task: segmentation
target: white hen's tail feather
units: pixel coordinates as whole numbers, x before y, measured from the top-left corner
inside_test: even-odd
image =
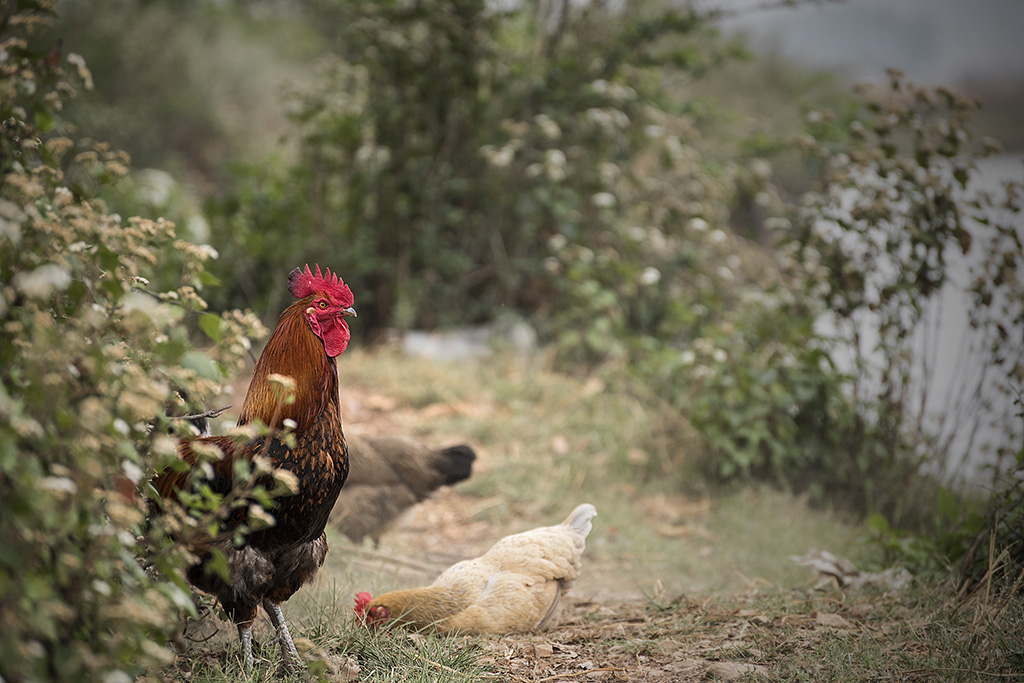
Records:
[[[595,507],[591,504],[585,503],[576,507],[565,520],[562,524],[578,534],[585,539],[592,530],[592,520],[597,514]]]

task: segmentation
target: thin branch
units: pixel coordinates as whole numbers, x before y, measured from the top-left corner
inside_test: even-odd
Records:
[[[161,294],[133,284],[130,289],[134,292],[140,293],[148,296],[159,302],[187,309],[183,301],[164,298]]]
[[[200,413],[177,416],[167,416],[171,419],[184,420],[191,420],[203,418],[215,418],[220,416],[224,412],[232,407],[230,403],[228,405],[220,408],[212,409]]]

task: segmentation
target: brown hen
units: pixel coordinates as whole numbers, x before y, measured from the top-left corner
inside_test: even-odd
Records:
[[[469,478],[476,455],[470,446],[463,444],[436,449],[413,439],[375,434],[350,434],[348,440],[352,464],[345,488],[339,496],[331,516],[331,523],[355,543],[360,543],[366,537],[371,538],[375,546],[379,544],[381,535],[391,527],[404,512],[425,499],[442,486],[454,484]]]

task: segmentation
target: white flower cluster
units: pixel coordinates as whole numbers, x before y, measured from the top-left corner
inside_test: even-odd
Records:
[[[380,170],[387,166],[391,159],[391,150],[387,147],[375,144],[372,142],[364,142],[357,150],[355,156],[356,161],[361,165],[376,170]]]
[[[51,263],[40,266],[29,272],[20,272],[16,274],[13,281],[16,289],[25,296],[33,299],[44,300],[57,291],[64,291],[71,284],[71,276],[67,269],[60,265]]]
[[[630,126],[631,122],[628,115],[620,110],[607,108],[590,108],[585,112],[587,119],[598,126],[606,133],[613,134],[626,129]]]
[[[631,87],[607,81],[603,79],[599,79],[590,84],[591,89],[596,93],[618,102],[625,102],[635,100],[637,96],[636,91]]]
[[[543,135],[549,139],[555,140],[561,137],[562,132],[557,123],[545,114],[539,114],[534,117],[534,122],[540,129]]]
[[[509,167],[515,158],[518,145],[510,143],[496,149],[493,145],[486,145],[479,150],[490,165],[499,168]]]
[[[67,57],[67,63],[75,68],[77,73],[82,82],[85,89],[91,91],[94,87],[92,75],[86,64],[84,58],[80,55],[76,53],[70,53]]]

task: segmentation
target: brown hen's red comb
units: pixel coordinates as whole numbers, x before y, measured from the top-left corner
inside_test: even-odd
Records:
[[[297,299],[302,299],[316,292],[323,292],[335,299],[343,306],[351,306],[353,302],[353,297],[349,288],[337,274],[333,274],[328,267],[325,275],[321,274],[320,265],[315,265],[315,274],[311,272],[307,263],[304,270],[296,267],[289,275],[288,284],[290,293]]]
[[[371,601],[371,593],[362,590],[355,595],[355,605],[353,609],[356,614],[360,616],[364,616],[364,611]]]

